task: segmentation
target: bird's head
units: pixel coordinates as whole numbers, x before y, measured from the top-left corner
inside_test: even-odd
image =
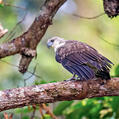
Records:
[[[53,47],[55,51],[60,47],[64,45],[65,44],[65,40],[62,38],[56,36],[54,37],[53,37],[49,39],[48,38],[47,45],[48,48]]]

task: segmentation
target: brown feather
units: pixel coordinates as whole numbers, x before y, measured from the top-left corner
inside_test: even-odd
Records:
[[[111,61],[106,58],[97,52],[95,49],[88,45],[84,43],[76,41],[70,40],[72,41],[67,41],[66,40],[65,45],[64,45],[57,49],[56,54],[56,60],[64,66],[64,68],[65,68],[72,73],[72,72],[77,74],[80,78],[90,79],[96,75],[96,73],[102,71],[109,72],[109,71],[111,67],[111,63],[112,65]]]

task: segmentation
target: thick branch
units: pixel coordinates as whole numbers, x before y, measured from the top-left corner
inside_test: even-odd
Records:
[[[104,9],[105,13],[109,16],[107,17],[111,17],[112,18],[117,16],[118,14],[119,16],[119,0],[103,0]]]
[[[31,26],[25,33],[20,36],[16,38],[10,42],[3,44],[0,45],[0,58],[1,58],[12,55],[19,53],[22,55],[22,56],[19,67],[19,71],[23,73],[25,73],[29,65],[29,64],[34,56],[34,54],[32,57],[32,54],[28,55],[30,53],[22,52],[27,50],[22,50],[26,48],[28,50],[29,48],[30,52],[32,49],[33,51],[37,49],[36,48],[41,39],[45,33],[48,27],[48,26],[52,24],[52,19],[59,8],[66,0],[46,0],[46,1],[42,7],[40,13],[40,15],[36,18]]]
[[[107,96],[119,96],[119,78],[113,78],[110,80],[101,80],[101,79],[82,81],[66,81],[62,82],[45,84],[32,86],[30,87],[17,88],[3,91],[0,91],[0,111],[21,107],[34,104],[47,103],[52,103],[57,101],[74,100],[80,100],[85,98],[89,98]]]

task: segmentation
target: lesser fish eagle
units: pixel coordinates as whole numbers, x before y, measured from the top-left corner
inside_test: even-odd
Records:
[[[96,77],[99,77],[103,79],[110,79],[110,74],[109,74],[111,66],[113,63],[108,59],[99,53],[94,48],[90,46],[85,43],[73,40],[65,40],[62,38],[56,36],[51,38],[50,38],[47,43],[48,48],[52,47],[54,48],[56,61],[62,64],[64,68],[68,70],[69,72],[73,74],[73,77],[70,79],[76,79],[85,80],[92,79]]]

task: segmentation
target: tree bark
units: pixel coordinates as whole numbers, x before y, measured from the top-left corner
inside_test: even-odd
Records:
[[[52,103],[57,101],[74,100],[81,100],[87,98],[99,97],[108,96],[119,96],[119,78],[113,78],[110,80],[95,79],[84,81],[66,81],[55,83],[44,84],[27,87],[18,88],[2,91],[0,91],[0,111],[2,111],[15,108],[22,107],[35,104],[48,103]]]
[[[112,18],[117,16],[118,14],[119,16],[119,0],[103,0],[103,4],[105,13],[109,16],[107,17],[111,17]]]

